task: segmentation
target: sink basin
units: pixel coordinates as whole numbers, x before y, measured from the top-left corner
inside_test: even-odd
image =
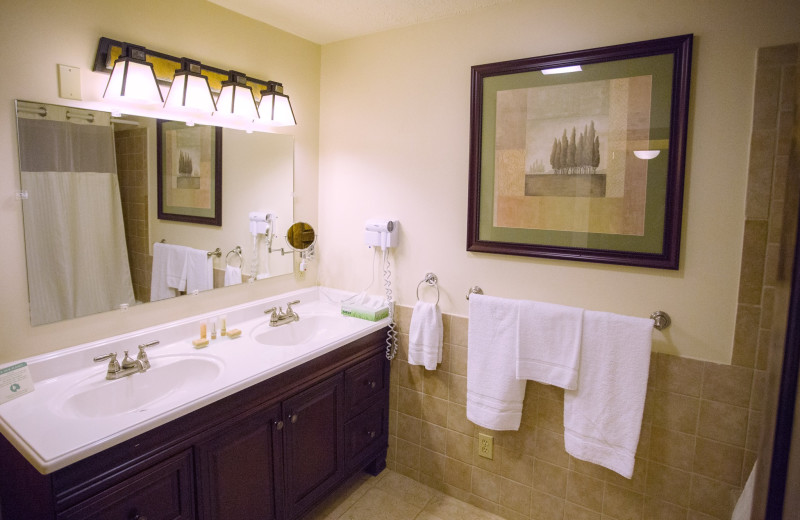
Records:
[[[356,319],[342,316],[322,315],[311,315],[309,316],[301,316],[300,320],[289,324],[272,327],[266,322],[256,327],[251,334],[253,340],[264,345],[273,346],[294,346],[308,342],[312,342],[332,337],[339,334],[357,330],[361,325]]]
[[[192,392],[206,387],[219,376],[222,369],[221,363],[215,359],[179,356],[164,356],[151,358],[151,368],[143,373],[137,373],[112,381],[104,379],[103,374],[96,371],[79,383],[56,404],[59,412],[70,417],[97,418],[137,412],[145,412],[153,406],[173,401],[178,398],[185,398]]]

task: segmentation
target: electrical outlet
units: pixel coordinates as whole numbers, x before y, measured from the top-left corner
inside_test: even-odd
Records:
[[[478,441],[478,455],[485,458],[492,459],[493,457],[493,437],[479,432]]]

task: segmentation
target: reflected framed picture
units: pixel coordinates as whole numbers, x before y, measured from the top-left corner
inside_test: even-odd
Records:
[[[222,129],[218,127],[199,125],[189,126],[182,122],[157,120],[157,131],[158,219],[218,226],[222,226]]]
[[[661,39],[474,66],[471,72],[471,114],[467,251],[670,269],[679,269],[685,153],[688,119],[692,34]]]

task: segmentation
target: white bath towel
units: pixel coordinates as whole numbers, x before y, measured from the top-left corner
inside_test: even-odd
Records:
[[[183,250],[169,244],[157,242],[153,244],[153,259],[151,275],[151,288],[150,301],[156,301],[177,296],[185,258],[183,254]]]
[[[241,268],[229,265],[227,264],[224,277],[224,286],[228,286],[240,284],[242,283],[242,279]]]
[[[213,258],[208,255],[207,251],[190,248],[187,248],[186,260],[183,274],[183,278],[187,294],[191,294],[195,291],[203,291],[213,289]]]
[[[520,301],[519,320],[519,337],[517,354],[516,377],[520,379],[527,379],[566,389],[576,389],[578,381],[578,367],[580,355],[583,309],[560,305],[529,301]]]
[[[417,301],[413,310],[409,330],[409,344],[408,363],[414,365],[423,365],[428,370],[435,370],[437,366],[442,360],[443,326],[441,312],[437,304],[420,301]]]
[[[565,390],[564,401],[565,445],[567,452],[576,458],[604,466],[627,478],[632,477],[636,451],[640,435],[650,361],[653,320],[585,310],[584,316],[578,386],[577,390]]]
[[[516,379],[516,347],[518,328],[518,312],[519,306],[517,301],[476,294],[471,294],[469,306],[467,398],[466,413],[468,419],[479,426],[494,430],[518,430],[520,425],[526,381]]]

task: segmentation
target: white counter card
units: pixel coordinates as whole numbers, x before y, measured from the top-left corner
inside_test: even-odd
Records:
[[[27,363],[23,362],[0,369],[0,404],[4,403],[21,396],[34,391],[34,383],[29,370]]]

